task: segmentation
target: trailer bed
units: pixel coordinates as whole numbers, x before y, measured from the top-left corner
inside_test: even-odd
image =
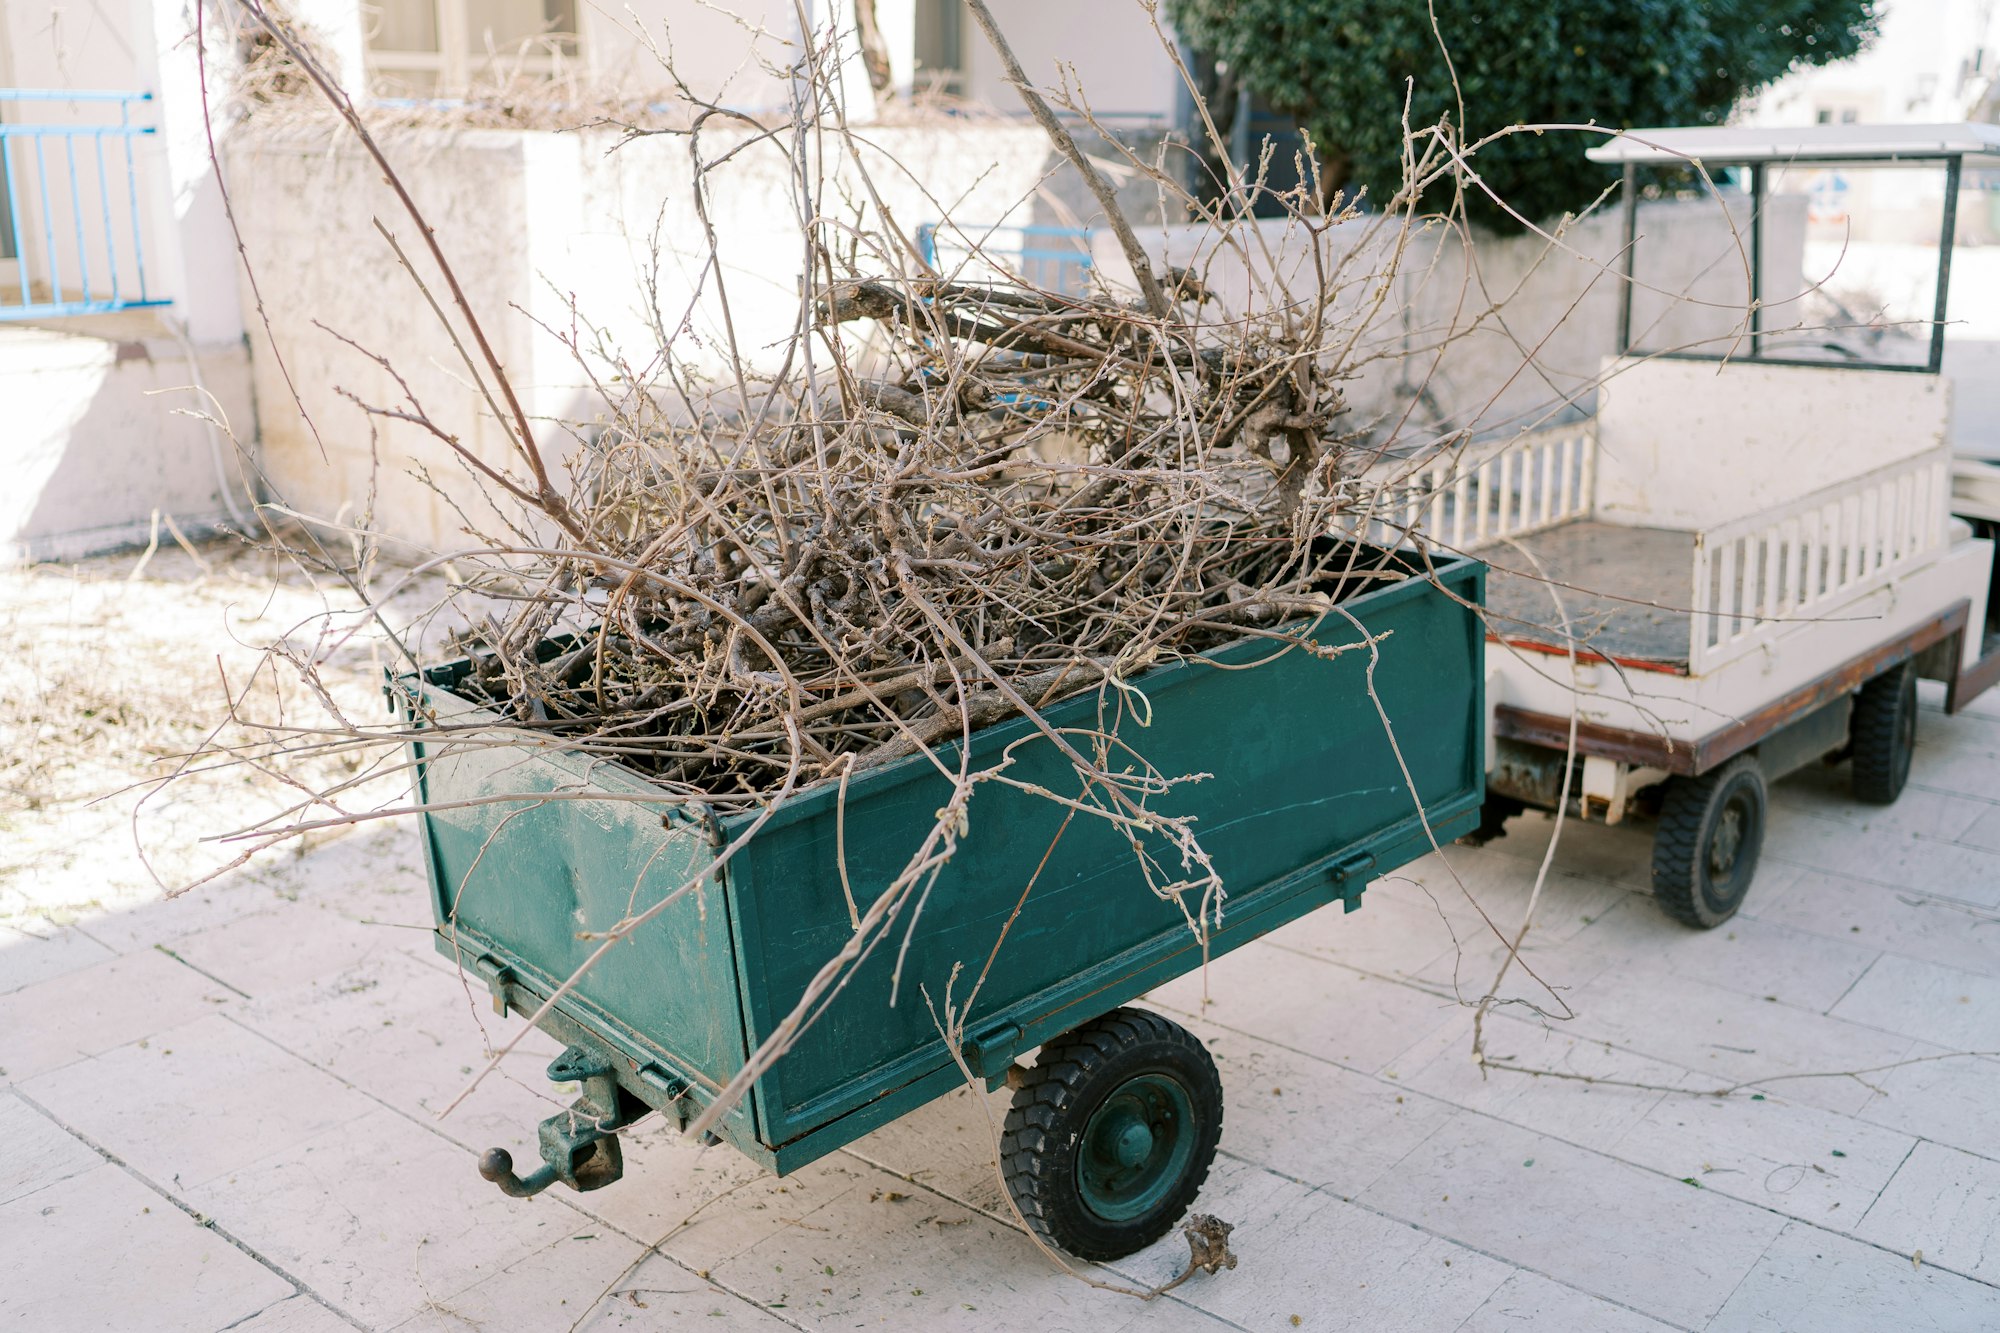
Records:
[[[1573,637],[1577,649],[1623,664],[1687,674],[1690,660],[1690,606],[1693,600],[1695,536],[1691,531],[1619,525],[1581,519],[1525,535],[1481,552],[1490,562],[1488,589],[1489,634],[1515,644],[1566,653]],[[1565,638],[1552,592],[1560,597],[1571,624],[1570,638]]]
[[[1198,939],[1171,879],[1197,873],[1159,829],[1128,829],[1043,794],[1078,792],[1075,768],[1030,719],[1015,717],[973,733],[967,771],[1009,774],[981,785],[954,844],[912,907],[904,901],[782,1058],[715,1127],[715,1133],[774,1171],[787,1172],[964,1083],[965,1069],[996,1082],[1021,1054],[1308,911],[1339,901],[1352,909],[1367,883],[1475,826],[1483,798],[1481,565],[1461,558],[1427,572],[1410,559],[1294,631],[1354,650],[1323,655],[1249,638],[1137,673],[1120,692],[1084,691],[1043,709],[1046,725],[1076,737],[1114,734],[1177,784],[1151,794],[1148,809],[1198,819],[1203,850],[1228,890],[1226,917]],[[769,811],[717,815],[671,800],[636,770],[581,751],[491,743],[506,721],[453,691],[470,667],[462,660],[398,682],[403,707],[437,731],[414,742],[439,948],[510,1007],[572,1046],[602,1053],[622,1095],[681,1119],[706,1108],[859,931],[858,921],[896,884],[954,796],[960,742],[914,756],[800,789]],[[958,1053],[947,1042],[932,1004],[968,1004]],[[643,923],[600,958],[602,933],[637,914]]]

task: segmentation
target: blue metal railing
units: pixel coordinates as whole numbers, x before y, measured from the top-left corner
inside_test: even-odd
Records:
[[[1090,250],[1091,229],[1037,224],[952,224],[924,223],[917,228],[916,243],[924,261],[945,275],[987,279],[996,277],[1017,280],[1063,295],[1087,294],[1093,265]],[[948,234],[941,234],[941,227],[948,225]]]
[[[116,110],[117,123],[61,123],[0,119],[0,261],[13,261],[16,274],[0,274],[0,320],[96,313],[169,303],[149,293],[134,140],[155,133],[155,127],[133,124],[134,106],[153,100],[146,92],[0,89],[0,117],[11,104],[39,109],[54,103]]]

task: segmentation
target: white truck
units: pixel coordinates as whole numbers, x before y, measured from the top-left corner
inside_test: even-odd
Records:
[[[1954,515],[1950,385],[1942,375],[1954,240],[2000,213],[1960,214],[1961,191],[2000,165],[2000,126],[1820,127],[1779,130],[1712,128],[1632,131],[1590,152],[1625,169],[1619,356],[1606,365],[1596,415],[1581,423],[1493,442],[1407,478],[1392,523],[1489,560],[1489,803],[1483,835],[1498,836],[1507,816],[1533,806],[1617,824],[1635,811],[1655,819],[1652,884],[1663,910],[1692,926],[1714,927],[1736,912],[1752,882],[1765,829],[1768,783],[1809,763],[1847,760],[1858,800],[1894,802],[1910,773],[1920,677],[1944,682],[1948,713],[2000,679],[1993,542]],[[1718,196],[1735,224],[1711,261],[1652,254],[1637,227],[1638,200],[1674,190]],[[1985,519],[2000,523],[2000,484]]]

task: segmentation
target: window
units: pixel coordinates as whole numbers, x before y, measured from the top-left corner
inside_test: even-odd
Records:
[[[914,17],[914,52],[915,60],[914,91],[958,94],[963,92],[963,0],[917,0]]]
[[[457,96],[479,82],[504,82],[517,77],[546,78],[578,53],[576,0],[372,0],[363,7],[370,76],[377,92],[389,96]]]

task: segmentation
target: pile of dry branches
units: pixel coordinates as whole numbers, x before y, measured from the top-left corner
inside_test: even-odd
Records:
[[[567,535],[560,548],[495,548],[529,564],[497,567],[474,584],[515,603],[471,645],[477,670],[465,689],[527,728],[641,766],[669,788],[713,800],[758,801],[789,782],[880,763],[1161,661],[1250,634],[1296,643],[1280,623],[1324,608],[1358,551],[1325,540],[1344,505],[1335,432],[1341,393],[1316,365],[1279,345],[1225,344],[1110,297],[1068,298],[1017,286],[924,279],[850,281],[830,288],[815,312],[835,365],[807,394],[770,395],[682,426],[644,409],[598,439],[571,497],[546,513]],[[838,340],[845,324],[873,321],[876,357],[852,357]]]
[[[505,458],[471,449],[465,423],[434,418],[389,360],[361,348],[401,390],[398,401],[356,401],[377,424],[424,431],[458,460],[475,489],[442,496],[462,515],[469,545],[418,567],[452,575],[453,650],[471,661],[450,687],[488,711],[377,724],[259,722],[226,758],[273,767],[330,749],[371,748],[380,757],[353,785],[314,791],[285,822],[250,831],[253,849],[352,814],[340,806],[363,781],[404,764],[402,745],[556,747],[634,765],[655,781],[661,802],[759,815],[732,849],[799,788],[907,756],[923,756],[956,790],[843,948],[693,1128],[703,1130],[790,1046],[824,997],[957,845],[979,784],[1008,778],[944,747],[1005,716],[1020,716],[1075,768],[1084,800],[1064,803],[1121,828],[1148,890],[1179,905],[1199,939],[1221,920],[1224,890],[1191,821],[1159,813],[1158,794],[1197,775],[1154,772],[1130,739],[1058,729],[1043,714],[1053,702],[1089,689],[1114,702],[1151,666],[1248,637],[1322,656],[1349,650],[1360,629],[1327,611],[1390,572],[1387,553],[1351,538],[1380,526],[1384,486],[1366,422],[1350,421],[1342,387],[1370,355],[1362,334],[1390,301],[1419,197],[1462,169],[1448,129],[1413,132],[1407,187],[1358,224],[1372,236],[1332,270],[1315,243],[1312,298],[1230,313],[1189,273],[1156,270],[1104,177],[1014,62],[984,3],[970,5],[1052,143],[1096,198],[1130,269],[1130,286],[1062,295],[1021,280],[968,229],[963,263],[926,255],[879,199],[839,109],[832,56],[802,37],[791,121],[751,129],[786,152],[805,263],[795,325],[772,370],[738,351],[710,213],[699,201],[713,280],[700,293],[730,329],[727,370],[704,375],[676,339],[685,321],[666,311],[654,346],[605,346],[580,312],[565,335],[605,407],[598,421],[565,423],[578,446],[552,462],[439,241],[359,113],[281,23],[247,0],[245,8],[339,113],[384,178],[424,249],[407,252],[379,219],[377,227],[438,318],[440,341],[508,441]],[[1246,215],[1262,184],[1235,176],[1207,199],[1180,188],[1175,170],[1130,154],[1120,168],[1143,175],[1196,219],[1223,224]],[[1281,205],[1314,240],[1360,215],[1340,199],[1328,210],[1308,150]],[[373,539],[362,524],[351,564],[314,530],[272,533],[307,564],[353,582],[373,566]],[[680,131],[689,141],[698,201],[736,148],[704,158],[703,126],[744,116],[706,106]],[[603,952],[696,885],[691,883],[593,935]],[[844,201],[823,192],[822,163],[846,157],[859,181]],[[1396,450],[1412,466],[1463,437],[1453,431]],[[1305,627],[1343,625],[1328,642]],[[411,669],[438,665],[405,649]]]

